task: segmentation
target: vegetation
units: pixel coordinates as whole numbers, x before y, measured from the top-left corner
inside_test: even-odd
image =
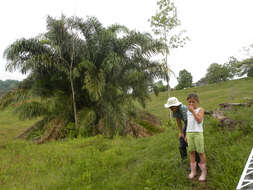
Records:
[[[172,49],[180,47],[183,47],[188,37],[183,36],[184,31],[182,31],[178,33],[176,30],[180,25],[181,24],[179,19],[177,15],[177,9],[174,3],[174,1],[170,0],[158,0],[157,2],[158,10],[155,15],[151,17],[149,21],[151,25],[152,29],[154,33],[160,40],[166,44],[166,49],[164,57],[162,61],[164,70],[165,70],[167,74],[166,78],[168,90],[168,94],[170,95],[170,88],[169,83],[171,74],[173,74],[173,72],[170,68],[168,61],[168,57]]]
[[[253,77],[253,58],[249,58],[244,60],[243,60],[239,62],[238,66],[240,69],[240,75],[242,76],[246,74],[248,77]]]
[[[186,98],[189,93],[193,92],[198,94],[200,98],[200,105],[204,107],[207,110],[214,110],[218,108],[220,103],[235,102],[245,103],[252,98],[253,93],[252,88],[253,90],[252,82],[253,82],[252,78],[244,78],[242,79],[234,80],[230,80],[225,82],[221,82],[216,84],[205,85],[205,86],[189,88],[181,90],[172,91],[173,93],[172,95],[177,97],[181,103],[187,104]],[[161,110],[165,103],[168,97],[166,93],[160,93],[159,96],[152,96],[150,101],[147,104],[146,109],[151,113],[158,116],[162,120],[166,121],[169,113],[168,110]]]
[[[233,78],[235,74],[233,69],[235,68],[229,65],[225,64],[221,65],[216,63],[212,63],[207,70],[206,78],[209,84],[214,83],[215,83],[228,80]]]
[[[253,106],[225,111],[225,115],[238,121],[235,125],[223,127],[213,117],[205,116],[205,149],[207,154],[208,174],[207,182],[201,183],[196,180],[187,180],[187,164],[183,167],[179,167],[181,159],[178,150],[178,129],[174,120],[169,120],[168,111],[163,106],[167,99],[169,93],[163,92],[165,87],[161,80],[154,84],[156,79],[165,79],[169,82],[167,59],[171,49],[182,46],[187,38],[183,38],[181,34],[172,35],[171,31],[181,24],[177,17],[176,8],[173,2],[169,0],[158,0],[159,11],[150,21],[155,33],[161,40],[155,40],[150,35],[128,30],[125,26],[115,25],[105,27],[95,18],[91,17],[86,20],[75,17],[47,18],[47,31],[35,38],[27,39],[19,39],[7,48],[4,55],[8,62],[5,68],[9,71],[18,71],[29,74],[28,78],[21,82],[16,89],[5,94],[0,100],[0,143],[0,189],[17,189],[21,190],[34,189],[73,189],[98,190],[102,189],[123,190],[131,189],[140,190],[172,189],[177,190],[187,189],[200,190],[220,189],[225,190],[234,189],[238,181],[252,146],[253,124]],[[253,97],[252,78],[229,81],[237,74],[236,60],[232,58],[229,62],[222,65],[212,64],[201,82],[207,82],[211,85],[174,91],[170,94],[186,104],[185,99],[190,92],[199,94],[201,106],[208,110],[217,109],[219,103],[230,102],[246,102]],[[123,130],[127,128],[127,123],[143,126],[143,130],[148,130],[153,136],[142,138],[136,138],[129,136],[122,137]],[[162,130],[143,120],[140,113],[152,113],[162,120]],[[179,90],[190,85],[186,82],[192,83],[192,75],[184,69],[179,76]],[[36,129],[29,135],[30,141],[24,140],[16,137],[28,129]],[[241,64],[242,73],[251,73],[251,65],[247,61]],[[151,58],[161,53],[165,53],[165,57],[161,64]],[[52,136],[59,140],[40,144]],[[156,92],[162,92],[158,97]],[[34,142],[39,137],[41,141]]]
[[[234,57],[230,57],[228,61],[229,62],[223,63],[225,64],[212,63],[208,68],[205,77],[201,78],[196,84],[198,86],[207,84],[211,84],[229,80],[233,79],[236,76],[240,76],[240,71],[238,67],[239,67],[238,60]]]
[[[152,87],[152,93],[153,91],[156,96],[157,94],[158,96],[159,92],[163,92],[168,90],[168,86],[163,84],[163,82],[164,81],[160,80],[159,81],[154,83]]]
[[[15,80],[6,80],[4,81],[0,80],[0,96],[4,94],[9,91],[18,87],[19,81]]]
[[[237,65],[239,69],[239,74],[240,76],[247,75],[249,77],[253,77],[253,56],[252,52],[253,48],[253,44],[249,45],[251,46],[245,47],[244,46],[244,50],[248,57],[247,59],[242,59],[244,60],[239,61],[238,65]]]
[[[179,73],[179,77],[177,78],[178,82],[178,86],[177,84],[176,89],[180,90],[181,89],[185,88],[192,87],[192,77],[191,73],[184,69],[185,70],[181,70]]]
[[[11,110],[0,111],[0,131],[1,135],[0,148],[1,169],[0,176],[0,189],[17,189],[21,190],[34,189],[43,189],[52,190],[59,189],[86,190],[90,189],[95,190],[106,189],[125,190],[129,189],[142,190],[160,189],[169,190],[197,190],[201,189],[206,190],[217,189],[228,190],[235,189],[252,147],[253,124],[252,120],[253,106],[225,112],[227,115],[237,120],[243,120],[243,125],[226,128],[221,128],[213,118],[206,116],[204,122],[205,149],[207,154],[208,174],[206,183],[201,183],[187,179],[188,173],[186,166],[180,169],[180,156],[178,150],[178,130],[174,121],[168,121],[168,110],[163,107],[168,95],[164,92],[152,97],[146,109],[160,117],[163,121],[164,132],[154,136],[136,139],[131,137],[122,137],[116,136],[112,139],[100,136],[86,138],[68,139],[38,145],[25,141],[11,139],[22,131],[32,123],[17,122],[17,116],[12,114]],[[201,87],[189,88],[184,90],[172,91],[172,95],[178,97],[181,102],[186,103],[185,97],[191,92],[199,94],[201,106],[208,110],[213,110],[217,108],[219,103],[230,102],[246,102],[253,97],[252,77],[238,80],[228,81]]]
[[[209,84],[208,83],[207,79],[204,77],[203,77],[198,81],[197,81],[195,86],[201,86]]]
[[[18,90],[8,94],[3,98],[1,103],[2,107],[6,107],[12,103],[18,105],[15,110],[19,114],[22,119],[28,119],[40,117],[39,124],[46,129],[52,130],[52,126],[57,126],[60,134],[64,128],[68,128],[67,132],[72,131],[72,136],[88,136],[100,133],[112,136],[117,133],[121,134],[126,125],[126,121],[131,119],[131,115],[135,115],[135,102],[138,101],[143,107],[149,96],[149,89],[152,85],[154,80],[159,78],[164,79],[166,75],[160,63],[156,61],[151,61],[152,56],[162,53],[166,47],[163,43],[153,39],[150,35],[128,30],[125,26],[113,25],[106,28],[95,18],[91,17],[86,20],[79,18],[68,18],[64,16],[58,19],[47,17],[47,32],[31,39],[19,39],[8,47],[5,52],[5,57],[8,61],[6,68],[9,71],[18,70],[23,73],[30,73],[27,79],[23,81]]]

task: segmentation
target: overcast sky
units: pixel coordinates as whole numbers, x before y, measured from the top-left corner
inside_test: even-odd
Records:
[[[176,0],[179,18],[182,23],[182,28],[186,30],[187,34],[190,39],[185,47],[172,51],[168,61],[177,76],[180,70],[185,69],[192,73],[194,82],[205,76],[206,70],[210,64],[215,62],[221,64],[227,61],[230,56],[234,56],[240,59],[244,58],[245,54],[241,49],[253,43],[253,10],[253,0]],[[63,13],[68,16],[77,16],[85,18],[87,16],[95,16],[106,26],[117,23],[142,32],[152,32],[148,20],[157,11],[156,0],[35,0],[9,0],[7,1],[1,1],[0,10],[0,22],[1,26],[0,45],[0,80],[13,79],[21,80],[27,77],[18,73],[10,73],[5,71],[6,60],[3,59],[3,53],[5,48],[16,40],[23,37],[28,38],[35,36],[46,31],[46,19],[47,15],[58,17]],[[176,78],[173,78],[170,83],[172,87],[177,83]]]

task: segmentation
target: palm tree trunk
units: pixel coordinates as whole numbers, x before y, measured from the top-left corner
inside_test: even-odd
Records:
[[[77,113],[76,107],[75,94],[74,85],[73,84],[72,71],[70,71],[70,79],[72,94],[73,108],[74,112],[75,126],[76,130],[78,128],[78,124]]]
[[[77,112],[76,108],[75,93],[73,81],[73,69],[74,55],[75,51],[74,40],[73,38],[72,54],[71,58],[70,73],[70,80],[71,86],[72,96],[73,106],[74,114],[75,124],[75,128],[78,129],[78,123]]]

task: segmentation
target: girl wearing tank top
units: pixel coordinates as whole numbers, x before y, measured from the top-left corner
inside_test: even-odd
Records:
[[[190,153],[190,162],[191,172],[188,177],[189,179],[193,179],[196,175],[196,169],[195,152],[196,150],[199,154],[200,158],[200,162],[198,165],[201,170],[201,174],[199,178],[199,181],[205,181],[206,179],[207,172],[206,165],[206,158],[204,150],[204,144],[203,129],[204,109],[200,107],[198,107],[199,101],[199,97],[195,94],[189,94],[187,98],[188,105],[187,118],[188,121],[186,133],[186,137],[188,144],[188,149]]]

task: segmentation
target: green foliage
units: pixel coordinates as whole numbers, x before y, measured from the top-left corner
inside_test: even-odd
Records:
[[[207,79],[204,77],[203,77],[198,81],[196,82],[196,86],[201,86],[209,84],[208,83]]]
[[[251,67],[248,71],[247,76],[249,77],[253,77],[253,67]]]
[[[17,88],[19,84],[19,81],[15,80],[6,80],[4,81],[0,80],[0,96],[4,94],[13,89]]]
[[[160,130],[159,128],[154,126],[147,122],[143,121],[137,121],[138,123],[146,129],[154,134],[157,133],[161,132],[161,128]]]
[[[79,113],[78,115],[80,124],[79,131],[79,135],[84,137],[88,137],[93,135],[93,132],[94,124],[96,120],[96,113],[92,110],[88,108],[83,108]]]
[[[48,113],[48,111],[44,104],[42,104],[38,102],[26,102],[28,103],[23,103],[15,109],[15,113],[19,113],[19,116],[21,120],[28,119],[37,118],[41,116],[49,114]]]
[[[238,63],[238,66],[240,70],[240,76],[242,76],[246,74],[247,74],[248,77],[253,77],[253,58],[250,58],[243,60]]]
[[[214,83],[215,83],[228,80],[229,79],[231,79],[237,74],[236,63],[237,62],[236,59],[232,58],[230,58],[229,62],[222,65],[215,63],[212,64],[208,67],[207,72],[205,77],[209,84]]]
[[[162,41],[166,42],[168,49],[169,50],[173,48],[176,48],[183,45],[186,38],[182,38],[181,33],[172,35],[172,31],[180,25],[180,21],[177,16],[177,9],[173,1],[169,0],[158,0],[157,3],[158,9],[157,13],[153,16],[151,17],[150,21],[153,32],[154,30],[155,35],[158,35]]]
[[[178,149],[178,129],[174,120],[168,125],[164,125],[165,131],[150,137],[136,139],[131,137],[124,137],[116,136],[111,139],[100,136],[84,138],[68,139],[38,145],[25,141],[12,139],[18,134],[36,121],[18,121],[17,115],[13,115],[12,110],[7,109],[0,112],[0,157],[1,163],[0,182],[0,189],[18,189],[22,190],[33,189],[70,189],[77,190],[86,189],[99,190],[103,189],[138,190],[148,189],[183,190],[216,189],[228,190],[235,189],[252,147],[252,121],[253,107],[226,112],[228,116],[240,121],[244,121],[243,125],[228,129],[221,128],[215,119],[205,116],[204,125],[205,148],[207,157],[208,174],[206,183],[200,183],[196,180],[188,180],[187,161],[185,166],[180,169],[180,155]],[[222,83],[171,92],[182,102],[186,103],[185,97],[191,92],[199,94],[201,106],[208,110],[217,108],[219,103],[230,102],[246,102],[253,97],[252,78],[246,78]],[[158,96],[153,96],[146,109],[163,119],[165,124],[168,120],[168,111],[163,106],[167,99],[167,93],[163,92]],[[85,109],[80,112],[80,118],[93,110]],[[73,129],[73,122],[69,127]]]
[[[19,115],[14,114],[13,111],[14,106],[9,106],[7,109],[3,110],[0,111],[0,143],[4,143],[10,140],[12,140],[19,135],[24,132],[27,128],[31,126],[38,121],[38,119],[28,120],[23,121],[21,122],[18,116]]]
[[[112,134],[115,134],[117,130],[123,129],[128,116],[127,105],[134,106],[137,100],[144,106],[146,101],[149,97],[149,88],[155,79],[165,79],[166,75],[160,63],[151,59],[154,56],[164,51],[166,45],[157,40],[155,40],[148,34],[144,34],[134,31],[129,31],[126,27],[118,25],[113,25],[106,28],[94,17],[90,17],[85,20],[75,17],[68,18],[63,15],[58,20],[49,16],[47,19],[47,31],[36,38],[28,39],[21,39],[16,41],[7,48],[4,55],[8,62],[6,66],[7,70],[12,71],[17,70],[23,73],[30,73],[28,78],[21,83],[19,91],[25,90],[28,94],[26,99],[30,97],[41,99],[42,103],[32,103],[23,106],[24,101],[20,101],[20,98],[15,98],[13,93],[12,99],[6,97],[6,105],[15,102],[21,107],[17,111],[22,114],[23,118],[41,117],[50,115],[55,118],[62,118],[68,123],[75,122],[77,132],[81,128],[82,122],[77,122],[78,114],[83,108],[87,108],[91,110],[95,113],[95,119],[91,125],[83,125],[88,127],[87,134],[91,127],[97,127],[100,121],[104,121],[103,126],[111,129]],[[23,95],[16,93],[17,97],[21,97]]]
[[[179,77],[177,78],[178,82],[178,86],[177,84],[176,88],[178,90],[185,88],[192,87],[192,77],[191,73],[184,69],[185,70],[181,70],[179,73]]]
[[[158,92],[163,92],[168,90],[168,85],[163,85],[163,84],[162,80],[161,80],[157,82],[152,85],[151,91],[152,91],[156,94],[154,95],[158,95],[160,93]]]
[[[171,50],[175,48],[182,47],[183,47],[188,37],[183,36],[184,31],[179,32],[175,30],[180,25],[180,21],[178,18],[177,13],[177,9],[174,3],[174,1],[170,0],[158,0],[157,2],[158,10],[155,15],[150,18],[152,19],[149,19],[152,29],[154,33],[160,40],[166,44],[166,47],[165,56],[163,60],[163,69],[167,74],[166,80],[169,88],[169,84],[170,76],[173,72],[170,68],[167,62],[168,55],[169,55]]]
[[[68,137],[72,139],[76,137],[78,134],[78,132],[76,128],[75,129],[75,124],[73,122],[69,122],[66,126],[65,129],[67,136]]]
[[[212,83],[216,83],[218,82],[227,80],[227,69],[221,65],[216,63],[214,63],[210,65],[207,70],[206,76],[207,82],[211,84]]]

